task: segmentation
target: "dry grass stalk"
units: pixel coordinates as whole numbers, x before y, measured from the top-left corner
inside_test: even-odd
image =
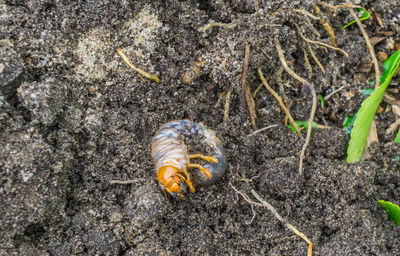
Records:
[[[255,131],[252,133],[246,136],[249,136],[247,137],[253,136],[258,133],[265,131],[278,126],[279,125],[272,125],[265,127]]]
[[[290,122],[295,128],[297,133],[301,138],[301,133],[300,129],[297,124],[294,120],[290,113],[289,109],[286,107],[281,98],[269,85],[264,76],[263,73],[259,67],[258,70],[258,71],[260,78],[262,81],[267,90],[273,95],[280,105],[288,117],[290,121]]]
[[[230,104],[230,100],[232,93],[232,89],[230,89],[227,94],[226,96],[224,112],[224,122],[226,125],[229,119],[229,114]]]
[[[315,114],[317,102],[317,98],[315,90],[313,85],[295,73],[293,70],[289,68],[283,54],[283,51],[280,44],[278,39],[275,39],[275,45],[277,49],[279,58],[285,70],[294,78],[299,81],[305,86],[309,87],[310,88],[313,100],[312,101],[312,107],[310,115],[308,122],[308,127],[306,139],[301,151],[299,163],[299,172],[300,176],[302,174],[303,164],[305,152],[310,140],[312,127],[312,124]]]
[[[307,38],[303,35],[299,26],[295,23],[294,24],[299,32],[300,37],[304,40],[309,43],[314,44],[320,45],[334,50],[342,52],[348,59],[349,55],[346,51],[345,51],[340,48],[335,47],[324,43],[319,41],[312,40]]]
[[[224,27],[230,29],[236,28],[237,24],[229,24],[218,22],[212,22],[210,23],[209,23],[202,27],[198,29],[199,32],[203,32],[213,27]]]
[[[132,184],[138,181],[132,180],[112,180],[111,179],[110,184],[119,184],[123,185]]]
[[[160,82],[160,80],[156,75],[152,75],[143,70],[139,68],[138,68],[132,64],[128,58],[122,51],[120,48],[117,48],[116,51],[128,66],[143,76],[148,78],[158,83]]]
[[[245,50],[245,56],[243,68],[242,81],[242,88],[243,96],[245,99],[247,103],[249,109],[250,115],[251,124],[252,124],[254,130],[256,130],[258,129],[255,122],[256,114],[255,110],[252,103],[250,96],[248,92],[246,81],[247,79],[247,75],[248,65],[250,54],[250,46],[247,41],[246,43]]]
[[[236,188],[230,183],[229,183],[233,190],[237,193],[241,195],[245,201],[252,205],[260,206],[261,207],[265,207],[283,224],[290,230],[305,241],[306,241],[309,246],[307,252],[307,256],[312,256],[312,243],[308,238],[308,237],[301,232],[280,215],[273,206],[261,198],[256,191],[252,189],[251,192],[253,195],[260,203],[251,200],[249,196],[243,192],[240,191]]]
[[[306,68],[308,72],[308,79],[311,79],[312,77],[312,67],[309,61],[308,55],[306,50],[303,48],[304,57],[305,63]]]
[[[308,49],[313,59],[316,63],[323,73],[325,73],[325,69],[324,68],[315,54],[311,46],[312,45],[308,45]]]
[[[371,57],[372,58],[375,70],[375,88],[378,88],[380,84],[380,73],[378,61],[375,54],[374,49],[369,38],[369,37],[364,28],[356,13],[355,13],[353,9],[355,7],[350,7],[352,8],[349,8],[350,13],[356,21],[357,25],[358,25],[365,40],[367,47],[369,50]],[[346,3],[350,5],[351,5],[351,2],[348,0],[346,0]]]
[[[320,21],[324,28],[327,32],[331,39],[331,42],[334,47],[337,47],[336,41],[336,37],[333,29],[328,22],[322,19],[320,19]]]

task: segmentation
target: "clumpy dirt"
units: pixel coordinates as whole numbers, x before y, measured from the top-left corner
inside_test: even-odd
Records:
[[[331,9],[314,1],[203,1],[89,1],[7,0],[1,4],[0,49],[0,141],[0,194],[0,255],[307,255],[307,244],[290,231],[263,207],[252,206],[233,190],[232,185],[247,194],[253,189],[276,208],[279,213],[308,237],[314,244],[313,255],[400,255],[399,230],[376,202],[381,199],[400,203],[400,146],[392,142],[396,135],[385,131],[397,118],[389,103],[383,101],[381,113],[376,116],[379,142],[370,147],[371,158],[356,164],[346,164],[347,139],[341,125],[346,114],[353,114],[366,97],[360,90],[370,88],[367,79],[374,77],[371,59],[358,26],[341,27],[352,19],[347,8]],[[196,193],[188,194],[185,200],[165,199],[157,182],[150,153],[151,138],[162,124],[179,118],[203,122],[218,133],[226,149],[228,168],[222,179],[213,186],[197,187]],[[311,94],[282,70],[275,46],[275,39],[280,41],[287,60],[296,73],[312,82],[317,92],[325,96],[344,86],[341,90],[324,102],[324,108],[318,105],[315,121],[330,128],[314,130],[306,156],[303,176],[298,175],[299,152],[305,140],[284,126],[285,115],[274,98],[263,87],[255,94],[256,124],[260,128],[273,124],[278,126],[248,137],[253,130],[241,85],[245,45],[247,41],[251,48],[247,79],[253,93],[261,82],[256,69],[261,68],[273,89],[281,95],[296,120],[307,120],[311,109]],[[374,47],[383,59],[400,48],[400,6],[396,0],[361,3],[374,14],[363,23],[370,37],[383,37]],[[311,45],[326,72],[322,73],[308,52],[310,66],[305,65],[304,50],[309,48],[295,27],[297,23],[305,37],[331,45],[331,38],[319,21],[293,9],[304,10],[328,22],[335,32],[337,46],[350,54],[348,59],[339,51]],[[115,52],[119,47],[136,66],[161,78],[160,84],[139,75],[127,66]],[[389,88],[397,101],[399,79],[395,79]],[[212,21],[236,26],[221,26],[198,31]],[[230,94],[229,118],[224,122],[225,101]],[[188,142],[191,153],[201,151],[205,148]],[[132,180],[129,185],[111,184],[110,180]],[[325,1],[333,6],[341,1]]]

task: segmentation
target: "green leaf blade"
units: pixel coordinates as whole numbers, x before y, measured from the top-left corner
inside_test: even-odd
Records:
[[[400,129],[399,129],[398,133],[394,141],[395,142],[400,144]]]
[[[361,21],[368,19],[370,17],[370,13],[363,8],[356,8],[357,13],[358,12],[362,12],[362,16],[358,19]],[[344,24],[343,29],[345,29],[349,26],[355,23],[357,21],[353,20],[351,21],[345,25]]]
[[[397,205],[390,202],[389,201],[379,200],[378,203],[380,204],[381,208],[387,212],[389,221],[394,221],[394,222],[396,226],[400,226],[400,207]]]
[[[381,84],[377,90],[376,90],[362,103],[357,115],[351,134],[351,138],[349,144],[347,152],[347,162],[349,163],[358,162],[361,158],[366,142],[373,119],[385,92],[389,84],[391,79],[399,66],[400,62],[400,50],[390,56],[383,64],[385,70],[381,78]]]
[[[324,109],[324,97],[320,94],[318,94],[318,98],[320,99],[321,108]]]
[[[308,128],[308,120],[303,121],[301,120],[295,120],[295,122],[301,130],[301,128],[304,128],[307,132]],[[288,127],[294,132],[296,132],[296,128],[293,125],[289,124],[286,126]],[[318,129],[318,124],[316,122],[312,122],[312,128],[316,129],[317,127]]]

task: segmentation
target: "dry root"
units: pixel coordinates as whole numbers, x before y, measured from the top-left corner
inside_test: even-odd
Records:
[[[240,191],[236,188],[230,183],[230,185],[234,191],[242,196],[245,201],[252,205],[263,207],[265,207],[283,224],[290,230],[305,241],[309,245],[308,247],[307,254],[308,256],[312,256],[312,245],[313,245],[306,235],[301,232],[280,215],[273,206],[266,201],[261,198],[256,192],[256,191],[252,189],[251,192],[252,194],[260,203],[254,201],[250,199],[250,197],[246,194]]]
[[[299,172],[300,176],[302,174],[303,164],[305,152],[309,143],[311,135],[312,125],[316,109],[317,102],[317,98],[315,90],[313,85],[298,75],[291,69],[288,66],[283,54],[283,51],[279,42],[276,38],[275,43],[281,63],[286,71],[294,78],[302,83],[303,85],[308,87],[311,91],[313,100],[312,103],[312,108],[309,119],[306,139],[301,151],[299,163]]]
[[[254,105],[250,97],[249,92],[246,81],[247,77],[248,64],[250,55],[250,46],[246,41],[245,53],[245,57],[243,67],[242,84],[242,88],[243,96],[245,99],[247,103],[249,109],[251,122],[252,125],[254,130],[258,130],[255,122],[256,117],[256,113],[254,107]]]
[[[158,83],[160,82],[160,80],[156,75],[152,75],[143,70],[139,68],[138,68],[132,64],[128,58],[122,51],[120,48],[117,48],[116,51],[128,66],[143,76],[148,78]]]
[[[282,108],[285,112],[289,119],[291,124],[294,126],[298,135],[301,136],[301,133],[299,128],[297,124],[294,120],[290,113],[289,109],[286,107],[281,98],[269,85],[266,80],[260,68],[258,68],[258,72],[261,79],[263,83],[266,88],[276,99]]]

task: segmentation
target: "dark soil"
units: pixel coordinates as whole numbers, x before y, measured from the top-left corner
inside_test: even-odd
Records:
[[[371,158],[356,164],[346,164],[346,137],[341,125],[345,115],[354,113],[366,97],[360,90],[370,88],[367,79],[374,77],[371,58],[357,24],[341,29],[351,18],[347,8],[336,9],[333,13],[322,4],[318,15],[313,1],[255,1],[251,0],[187,1],[94,1],[6,0],[0,7],[0,129],[1,133],[0,162],[0,255],[307,255],[307,244],[284,226],[265,208],[251,205],[233,190],[230,184],[248,194],[253,189],[276,208],[279,213],[308,237],[314,244],[313,255],[400,255],[399,230],[376,202],[381,199],[400,204],[400,144],[392,143],[396,134],[384,132],[397,118],[386,101],[381,104],[383,110],[376,118],[379,141],[370,148]],[[162,124],[179,118],[202,122],[218,133],[226,149],[228,168],[222,179],[213,186],[197,187],[196,193],[188,194],[185,200],[165,199],[157,182],[150,152],[152,137]],[[274,42],[275,37],[280,41],[287,60],[296,72],[313,83],[318,93],[324,97],[344,85],[345,87],[325,102],[324,109],[318,104],[315,121],[331,128],[315,130],[306,154],[303,176],[298,175],[299,154],[304,140],[284,126],[285,115],[274,98],[263,88],[255,95],[256,123],[259,129],[275,123],[279,126],[249,137],[253,130],[241,83],[246,41],[251,47],[247,79],[253,93],[260,83],[256,68],[262,69],[272,88],[283,97],[295,119],[307,120],[311,109],[311,94],[284,71],[280,76],[281,68]],[[382,56],[388,56],[400,47],[400,6],[397,0],[364,2],[363,6],[375,14],[363,23],[370,37],[385,37],[374,48]],[[341,52],[311,45],[327,72],[323,74],[309,54],[312,72],[310,77],[303,57],[307,44],[300,36],[294,24],[298,24],[306,37],[331,44],[331,38],[319,21],[292,10],[303,9],[329,22],[335,32],[337,46],[349,53],[348,59]],[[121,48],[135,65],[162,78],[159,84],[140,76],[126,65],[114,51]],[[237,25],[233,28],[215,27],[200,33],[199,29],[212,21]],[[225,95],[232,89],[228,121],[224,122]],[[109,184],[116,179],[133,181],[130,185]],[[390,87],[398,101],[398,78]],[[196,153],[204,149],[189,142],[189,151]],[[189,78],[188,85],[182,82],[185,72]],[[333,5],[340,2],[326,1]]]

